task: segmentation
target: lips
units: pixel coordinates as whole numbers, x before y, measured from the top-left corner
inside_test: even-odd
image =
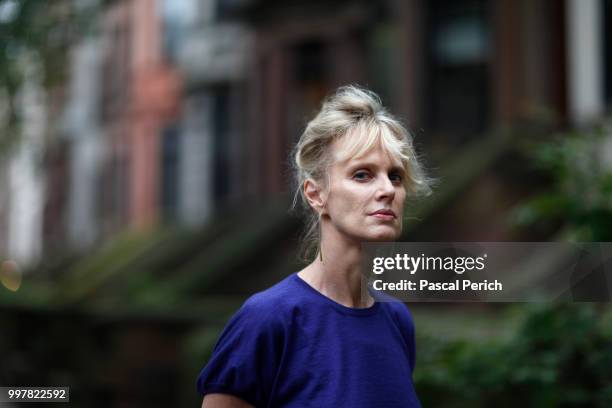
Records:
[[[387,220],[395,219],[396,217],[395,213],[391,210],[389,209],[382,209],[369,214],[378,218],[379,218]]]

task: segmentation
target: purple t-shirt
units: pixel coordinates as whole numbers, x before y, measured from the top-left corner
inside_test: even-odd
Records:
[[[344,306],[322,295],[299,277],[296,272],[274,286],[249,298],[227,324],[215,346],[212,356],[198,377],[197,388],[200,394],[219,393],[233,394],[257,407],[348,407],[352,408],[367,407],[403,408],[420,407],[414,388],[412,378],[415,362],[414,324],[411,315],[404,303],[397,301],[376,302],[369,308],[357,309]]]

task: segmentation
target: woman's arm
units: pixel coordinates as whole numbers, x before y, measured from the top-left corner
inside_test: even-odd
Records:
[[[232,395],[227,394],[215,393],[205,395],[204,400],[203,398],[202,408],[254,408],[252,405],[239,398]]]

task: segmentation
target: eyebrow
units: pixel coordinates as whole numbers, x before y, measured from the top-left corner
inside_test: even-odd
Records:
[[[381,166],[375,162],[357,162],[357,163],[349,165],[349,168],[351,172],[363,167],[370,167],[377,168]],[[403,174],[407,173],[406,172],[404,168],[401,166],[395,165],[390,168],[390,171],[399,172]]]

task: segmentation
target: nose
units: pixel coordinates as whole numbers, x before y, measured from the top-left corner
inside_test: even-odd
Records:
[[[385,175],[384,177],[379,177],[380,182],[376,193],[376,198],[379,200],[385,200],[392,201],[395,196],[395,187],[389,178]]]

